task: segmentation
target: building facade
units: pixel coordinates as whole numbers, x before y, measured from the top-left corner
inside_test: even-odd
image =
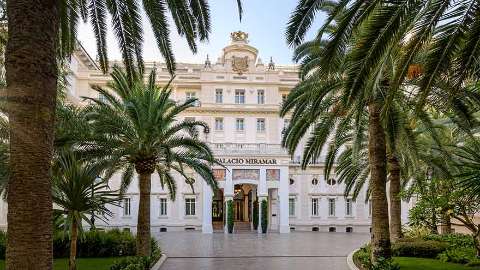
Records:
[[[300,166],[302,147],[298,148],[292,159],[281,146],[282,133],[289,123],[288,118],[283,119],[278,116],[282,101],[299,81],[297,67],[292,65],[276,65],[271,57],[268,63],[263,63],[256,48],[249,44],[248,34],[234,31],[231,35],[231,43],[225,47],[216,61],[207,58],[204,63],[177,63],[177,76],[173,81],[173,98],[179,101],[196,97],[199,102],[180,117],[204,121],[210,126],[209,132],[200,136],[210,145],[218,161],[224,165],[213,168],[221,190],[214,191],[197,175],[192,172],[190,176],[194,179],[193,188],[178,175],[176,200],[170,200],[168,190],[161,187],[158,176],[152,175],[151,222],[152,232],[199,230],[205,233],[224,230],[225,211],[224,206],[227,200],[233,200],[234,209],[235,231],[250,230],[252,225],[254,202],[268,199],[269,230],[287,234],[290,230],[352,232],[368,232],[370,228],[370,204],[365,201],[365,189],[355,201],[349,197],[343,197],[344,185],[336,181],[335,177],[324,179],[324,153],[314,164],[310,164],[305,171]],[[72,58],[69,80],[68,100],[80,106],[86,102],[81,97],[100,97],[91,85],[104,85],[110,80],[109,76],[102,74],[94,60],[80,47]],[[129,188],[122,202],[122,208],[112,206],[114,216],[106,223],[96,221],[97,226],[107,228],[119,228],[135,231],[139,196],[138,184],[134,181]],[[163,86],[171,79],[163,63],[146,62],[146,72],[156,67],[158,84]],[[120,175],[115,175],[109,183],[112,188],[119,188]],[[405,221],[407,211],[402,212]],[[407,209],[408,205],[404,203],[403,208]]]

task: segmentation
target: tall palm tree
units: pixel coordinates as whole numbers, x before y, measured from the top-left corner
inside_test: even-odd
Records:
[[[91,23],[96,39],[100,65],[103,71],[107,72],[108,64],[106,39],[107,33],[107,18],[111,18],[111,23],[121,51],[125,66],[132,72],[135,63],[142,69],[142,46],[143,40],[141,20],[142,6],[152,28],[157,45],[170,71],[173,72],[175,68],[169,35],[171,27],[167,18],[171,15],[177,32],[187,40],[191,49],[195,52],[197,40],[208,40],[211,25],[207,0],[186,1],[160,0],[68,0],[64,1],[52,0],[7,0],[8,34],[8,42],[6,50],[6,75],[7,89],[3,96],[8,97],[8,113],[10,121],[10,152],[11,170],[8,202],[9,206],[7,252],[7,269],[29,269],[46,270],[52,268],[52,229],[51,222],[52,208],[51,187],[49,172],[53,149],[53,138],[57,76],[57,57],[69,56],[75,46],[78,23],[83,20]]]
[[[370,183],[373,209],[372,218],[372,261],[376,261],[379,257],[390,257],[390,250],[388,236],[388,218],[384,211],[387,209],[385,194],[386,169],[387,165],[385,134],[382,118],[389,119],[385,115],[398,93],[403,87],[410,64],[419,60],[420,53],[426,48],[427,61],[420,75],[421,86],[410,93],[419,113],[430,96],[434,84],[440,76],[446,75],[449,63],[453,63],[456,58],[462,68],[457,70],[463,75],[461,82],[471,79],[475,70],[476,50],[465,51],[463,45],[455,46],[457,40],[465,38],[467,44],[476,44],[471,30],[465,27],[469,26],[478,30],[477,24],[478,13],[473,13],[479,6],[473,1],[464,1],[455,8],[447,11],[450,1],[410,1],[406,0],[396,1],[345,1],[333,2],[335,7],[327,11],[327,19],[317,35],[318,40],[329,31],[330,35],[317,55],[315,71],[308,75],[326,80],[336,76],[342,78],[343,89],[339,95],[345,108],[351,110],[354,106],[358,112],[351,115],[357,120],[361,113],[361,108],[368,110],[368,140],[370,172]],[[287,41],[293,46],[298,46],[302,41],[316,14],[321,11],[324,1],[314,0],[299,0],[297,7],[293,12],[287,28]],[[395,66],[393,75],[385,77],[385,64],[401,43],[406,43],[406,49],[399,52],[401,60]],[[458,97],[456,92],[442,92],[451,97]],[[460,50],[465,52],[466,58],[461,58]],[[437,31],[431,35],[433,28]],[[442,17],[445,12],[449,16]]]
[[[170,191],[171,199],[175,199],[176,184],[171,172],[176,171],[191,184],[191,180],[186,171],[187,167],[200,175],[215,190],[217,186],[211,167],[215,161],[212,153],[208,146],[197,137],[199,130],[208,128],[205,123],[197,121],[179,121],[179,114],[194,106],[196,100],[192,99],[179,104],[170,99],[171,91],[168,84],[161,90],[156,84],[155,70],[152,71],[147,82],[143,82],[143,77],[139,74],[133,82],[129,83],[128,74],[117,67],[112,72],[113,81],[108,84],[108,89],[99,87],[93,88],[105,97],[105,101],[93,98],[89,98],[95,103],[90,109],[89,117],[92,122],[96,136],[92,144],[86,146],[87,152],[93,154],[102,156],[111,161],[111,168],[106,175],[110,175],[119,170],[123,171],[121,179],[121,190],[124,191],[131,183],[135,171],[138,175],[138,180],[140,195],[137,228],[137,255],[148,256],[150,252],[150,201],[151,179],[152,174],[157,170],[162,186],[166,185]]]
[[[106,168],[106,164],[102,162],[96,162],[86,158],[81,157],[70,150],[65,150],[55,157],[52,168],[52,193],[53,201],[56,207],[54,210],[55,214],[63,217],[63,229],[69,231],[70,239],[70,247],[69,270],[76,270],[76,264],[77,242],[79,236],[83,231],[83,221],[92,226],[89,216],[93,214],[96,218],[103,219],[113,214],[107,206],[110,204],[118,205],[119,193],[109,189],[108,180],[100,178]]]

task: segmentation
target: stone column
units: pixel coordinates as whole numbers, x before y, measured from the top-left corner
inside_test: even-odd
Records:
[[[211,187],[205,182],[203,182],[203,208],[202,215],[203,213],[202,224],[202,233],[213,233],[212,218],[212,204],[213,192]]]
[[[289,218],[289,186],[288,167],[280,168],[280,182],[278,196],[279,204],[280,208],[279,233],[290,233]]]
[[[233,200],[234,191],[234,187],[232,177],[232,168],[227,166],[226,171],[225,179],[224,198],[224,211],[225,215],[224,232],[228,234],[228,229],[227,225],[228,219],[228,208],[227,203],[229,200]]]
[[[267,169],[264,168],[260,169],[260,175],[259,184],[257,190],[257,196],[259,208],[259,223],[257,232],[261,234],[262,232],[262,202],[263,200],[267,200],[268,196],[268,191],[266,179],[266,170]]]

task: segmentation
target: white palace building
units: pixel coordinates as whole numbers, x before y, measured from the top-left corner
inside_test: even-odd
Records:
[[[267,63],[263,63],[256,48],[249,44],[248,35],[243,32],[233,32],[231,36],[231,43],[225,47],[215,62],[207,58],[204,63],[177,63],[177,76],[173,82],[173,98],[179,101],[194,97],[199,99],[196,107],[189,109],[182,117],[206,122],[210,126],[209,133],[201,135],[211,147],[216,157],[226,168],[219,167],[213,168],[221,190],[215,192],[197,175],[190,173],[195,180],[193,192],[189,185],[178,175],[176,200],[169,200],[168,188],[162,189],[157,175],[152,175],[151,214],[152,232],[199,230],[205,233],[224,232],[224,204],[226,200],[234,200],[235,231],[251,230],[253,202],[264,198],[268,199],[269,231],[284,233],[292,231],[349,232],[369,232],[371,220],[369,203],[365,199],[365,191],[361,192],[356,201],[343,195],[344,185],[337,182],[335,178],[324,179],[324,155],[303,171],[300,166],[302,147],[298,148],[292,159],[281,146],[282,132],[289,123],[288,119],[279,118],[279,112],[282,101],[299,81],[297,65],[276,65],[271,58]],[[92,89],[91,85],[105,85],[111,78],[100,71],[95,61],[79,46],[72,59],[69,91],[68,96],[72,102],[79,105],[84,104],[82,96],[97,97],[98,93]],[[123,208],[112,206],[114,215],[107,223],[96,221],[98,227],[123,229],[135,231],[139,196],[138,184],[134,180],[123,201]],[[171,78],[163,63],[146,62],[146,72],[156,67],[158,84],[163,85]],[[112,177],[110,185],[113,189],[119,186],[120,175]],[[406,221],[408,204],[404,202],[402,218]],[[2,207],[2,215],[6,217],[6,208]]]

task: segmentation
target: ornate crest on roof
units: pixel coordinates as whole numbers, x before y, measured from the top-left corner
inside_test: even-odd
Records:
[[[243,41],[244,42],[248,42],[248,34],[244,32],[241,31],[231,32],[231,38],[233,42]]]
[[[232,70],[240,75],[248,71],[248,56],[243,57],[239,57],[233,56],[232,59]]]

